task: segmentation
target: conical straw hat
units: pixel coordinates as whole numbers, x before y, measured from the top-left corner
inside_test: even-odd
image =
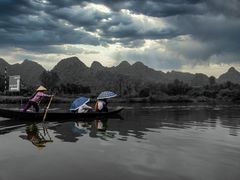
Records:
[[[47,89],[43,86],[39,86],[36,91],[46,91]]]

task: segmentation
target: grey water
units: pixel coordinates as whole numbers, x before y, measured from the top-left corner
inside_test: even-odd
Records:
[[[0,180],[35,179],[33,180],[54,179],[62,180],[69,179],[112,179],[119,179],[157,180],[161,179],[166,180],[178,180],[182,179],[187,180],[240,180],[240,105],[213,105],[189,104],[185,105],[181,104],[168,105],[158,104],[124,104],[125,109],[121,114],[122,118],[112,119],[107,119],[79,120],[68,122],[48,122],[44,123],[22,122],[12,120],[0,117]]]

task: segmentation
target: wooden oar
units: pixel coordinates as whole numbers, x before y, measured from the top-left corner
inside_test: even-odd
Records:
[[[53,96],[51,96],[50,100],[44,114],[43,121],[44,122],[46,118],[47,113],[50,106],[51,102],[53,98]]]

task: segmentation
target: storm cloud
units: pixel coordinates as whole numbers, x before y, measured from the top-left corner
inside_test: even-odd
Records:
[[[159,69],[163,68],[168,69],[179,69],[186,64],[219,63],[223,63],[227,64],[240,62],[240,38],[239,34],[240,28],[240,1],[236,0],[231,0],[227,1],[221,0],[145,0],[141,1],[133,0],[91,0],[87,1],[75,0],[2,0],[0,3],[0,45],[1,49],[18,48],[40,54],[74,54],[89,54],[91,53],[96,54],[100,53],[98,48],[110,48],[112,52],[105,55],[118,60],[141,61],[150,66]],[[114,47],[117,47],[117,51],[114,51]],[[75,45],[81,46],[76,49]],[[85,49],[89,47],[93,49]]]

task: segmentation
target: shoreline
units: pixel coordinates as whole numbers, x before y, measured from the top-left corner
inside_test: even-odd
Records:
[[[237,101],[235,101],[223,99],[215,99],[204,97],[197,97],[195,98],[187,96],[169,96],[165,97],[139,97],[113,98],[109,100],[109,102],[114,103],[209,103],[213,104],[218,103],[240,103]],[[19,96],[0,96],[0,103],[3,104],[11,104],[24,103],[28,101],[29,97]],[[72,97],[65,97],[55,96],[53,99],[52,103],[57,103],[55,104],[62,103],[70,103],[76,98]],[[48,98],[45,98],[44,100],[43,98],[43,102],[48,102]],[[96,100],[92,98],[89,102],[96,102]]]

